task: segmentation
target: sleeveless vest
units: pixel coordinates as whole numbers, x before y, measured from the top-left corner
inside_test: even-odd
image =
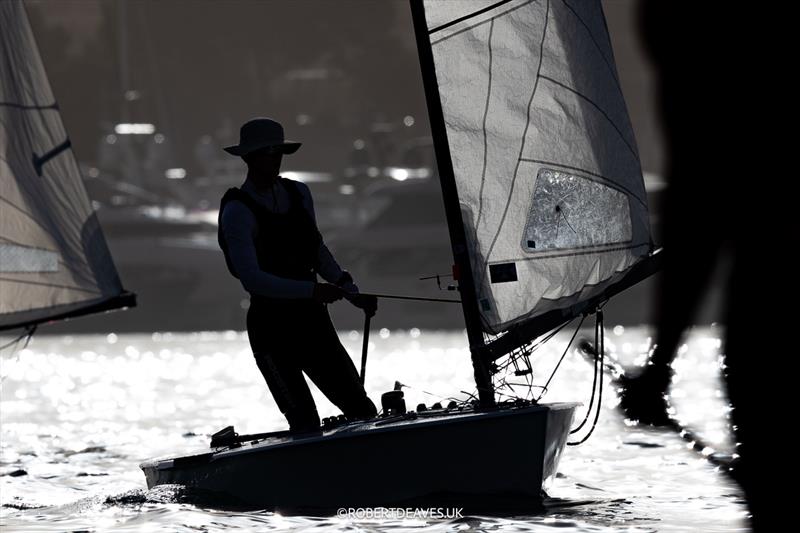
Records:
[[[288,192],[290,201],[288,211],[284,213],[275,213],[260,204],[247,193],[237,188],[228,189],[221,200],[219,218],[218,242],[224,254],[227,266],[232,275],[238,278],[230,259],[221,224],[222,214],[227,203],[232,200],[239,200],[255,215],[257,229],[254,241],[259,266],[261,270],[280,277],[296,280],[315,281],[319,249],[322,239],[314,221],[303,204],[303,196],[293,181],[279,177],[280,182]],[[280,299],[251,295],[253,300],[274,301]]]

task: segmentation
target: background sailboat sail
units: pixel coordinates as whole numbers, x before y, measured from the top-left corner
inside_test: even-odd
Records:
[[[555,311],[563,320],[577,304],[592,299],[623,279],[652,250],[646,197],[637,149],[617,75],[600,0],[514,0],[477,2],[473,0],[425,0],[424,8],[450,155],[458,193],[481,326],[485,332],[497,334]]]
[[[0,330],[135,304],[134,295],[124,292],[95,213],[88,197],[50,86],[22,2],[5,0],[0,3],[0,145]]]

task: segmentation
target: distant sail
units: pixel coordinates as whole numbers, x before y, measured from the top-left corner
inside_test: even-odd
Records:
[[[15,0],[3,0],[0,4],[0,166],[0,330],[134,304],[132,294],[124,292],[101,229],[88,197],[36,45],[22,2]]]
[[[467,240],[482,328],[488,333],[501,333],[512,326],[554,310],[565,309],[597,295],[623,277],[628,270],[652,251],[647,201],[637,148],[618,77],[600,0],[425,0],[424,7],[451,157]]]

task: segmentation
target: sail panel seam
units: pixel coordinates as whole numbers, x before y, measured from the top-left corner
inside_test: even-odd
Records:
[[[629,245],[623,246],[614,246],[606,248],[601,248],[597,246],[574,247],[563,253],[557,252],[548,252],[547,255],[543,254],[534,256],[527,256],[515,258],[498,259],[488,263],[489,265],[516,261],[530,261],[542,259],[548,259],[575,256],[598,254],[639,248],[649,246],[649,241],[636,244],[631,240]],[[571,250],[586,250],[581,252],[574,252]],[[597,248],[594,250],[587,250],[589,248]]]
[[[589,27],[576,11],[566,0],[562,0],[562,3],[572,12],[575,17],[581,24],[585,28],[587,33],[604,61],[616,83],[617,88],[621,94],[623,93],[615,70],[607,59],[603,50],[595,38],[594,35]]]
[[[459,23],[474,17],[492,10],[498,7],[507,3],[511,2],[513,0],[501,0],[499,2],[476,11],[472,13],[453,20],[443,24],[433,29],[429,30],[429,35],[445,29]]]
[[[89,290],[84,288],[73,286],[64,285],[49,283],[39,282],[27,280],[21,280],[8,278],[4,277],[0,277],[0,281],[22,284],[36,285],[55,288],[60,288],[79,291],[91,294],[101,295],[102,297],[102,292]]]
[[[22,110],[59,110],[59,105],[55,102],[49,105],[28,105],[20,104],[12,102],[0,102],[0,107],[7,107]]]
[[[527,107],[527,118],[521,141],[520,151],[511,182],[504,210],[494,236],[487,252],[482,271],[477,281],[481,288],[485,279],[489,259],[501,231],[506,218],[513,194],[514,188],[520,165],[520,159],[524,152],[526,138],[531,119],[531,106],[535,96],[537,89],[544,57],[543,56],[544,44],[546,39],[549,22],[549,18],[550,0],[546,2],[545,21],[540,44],[539,59],[534,86]]]
[[[4,241],[8,243],[23,247],[30,248],[36,250],[54,253],[58,255],[57,261],[69,271],[69,267],[62,257],[58,250],[53,250],[46,248],[35,246],[31,246],[14,240],[4,236],[0,234],[0,240]]]
[[[482,214],[483,204],[483,194],[486,177],[487,160],[488,152],[488,143],[486,125],[491,94],[492,82],[492,66],[493,62],[492,43],[494,20],[492,20],[490,26],[488,42],[489,55],[488,76],[488,82],[486,102],[483,119],[483,126],[482,124],[484,145],[483,164],[481,178],[481,182],[478,197],[479,203],[475,226],[476,231],[479,226]]]
[[[556,166],[574,171],[581,172],[593,177],[598,178],[604,181],[593,180],[588,176],[581,176],[585,179],[598,182],[616,189],[629,195],[638,201],[646,208],[648,203],[631,190],[615,181],[601,174],[581,168],[550,161],[541,160],[529,158],[520,158],[520,161],[536,163],[544,165]]]
[[[523,7],[535,2],[539,0],[530,0],[520,5],[509,9],[490,18],[463,29],[441,38],[435,41],[431,41],[431,46],[439,43],[449,39],[474,28],[501,17],[506,15]]]
[[[83,311],[87,309],[94,309],[91,313],[114,310],[122,307],[135,306],[135,301],[130,299],[131,293],[123,292],[119,294],[110,296],[103,296],[71,303],[58,304],[0,315],[0,331],[50,322],[54,320],[62,320],[88,314]],[[24,322],[13,322],[21,317],[42,311],[53,311],[57,311],[44,317],[40,317],[32,321]],[[110,305],[122,300],[122,305],[114,307]],[[65,313],[59,313],[57,308],[67,309]],[[99,306],[105,306],[100,309],[95,309]]]
[[[49,252],[54,253],[58,253],[57,250],[50,249],[38,246],[32,246],[12,239],[2,235],[0,235],[0,240],[4,241],[11,244],[32,249],[36,250]]]
[[[37,225],[48,236],[54,241],[58,241],[54,235],[31,214],[26,211],[20,207],[6,199],[7,198],[0,197],[0,201],[4,202],[18,211],[27,217]]]
[[[596,298],[606,293],[610,288],[615,287],[629,275],[631,270],[639,266],[645,258],[642,259],[621,270],[615,271],[610,277],[592,284],[586,283],[581,289],[575,293],[557,298],[552,298],[542,297],[541,300],[553,304],[555,307],[543,311],[534,309],[525,314],[493,326],[487,323],[491,330],[496,331],[504,331],[508,332],[516,326],[557,311],[565,312],[575,307],[579,303],[567,304],[563,307],[559,306],[558,301],[574,299],[578,293],[587,290],[595,290],[605,284],[609,284],[598,294],[591,297]],[[503,339],[505,336],[498,337],[497,341]],[[615,276],[619,276],[617,280],[612,282]],[[566,320],[572,320],[576,314]]]
[[[588,97],[574,88],[545,75],[540,75],[539,77],[563,88],[569,91],[583,99],[597,110],[608,122],[616,131],[623,142],[628,148],[638,163],[639,159],[637,151],[635,149],[625,137],[620,129],[616,124],[600,106]]]

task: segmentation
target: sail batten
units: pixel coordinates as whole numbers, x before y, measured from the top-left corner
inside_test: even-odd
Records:
[[[84,184],[43,65],[23,4],[17,0],[0,1],[0,109],[0,329],[24,326],[120,307],[135,305],[133,295],[124,291]]]
[[[472,282],[483,333],[498,334],[557,310],[567,314],[580,302],[593,301],[652,251],[647,203],[638,150],[621,89],[605,20],[599,0],[571,3],[564,0],[512,0],[506,1],[424,0],[424,10],[439,96],[473,278]]]

